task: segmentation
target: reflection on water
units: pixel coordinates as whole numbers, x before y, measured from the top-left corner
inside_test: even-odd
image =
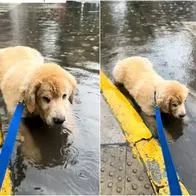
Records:
[[[14,194],[98,194],[98,181],[99,141],[98,125],[99,121],[99,84],[98,45],[99,3],[91,3],[67,2],[66,4],[36,4],[0,5],[0,14],[1,18],[0,23],[1,27],[0,32],[0,42],[2,47],[17,45],[27,45],[38,49],[45,57],[46,61],[52,61],[61,65],[75,76],[78,82],[78,89],[73,107],[73,117],[76,123],[75,125],[76,133],[69,136],[61,130],[50,128],[43,123],[40,118],[36,117],[32,119],[23,119],[20,130],[25,139],[24,142],[18,142],[12,160],[11,167],[14,171],[12,176],[14,185]],[[2,116],[4,132],[6,131],[8,120],[2,103],[0,110]]]
[[[188,31],[185,22],[191,21],[196,22],[196,2],[192,1],[164,2],[157,1],[146,2],[122,1],[118,2],[111,1],[101,2],[101,8],[102,12],[101,17],[101,39],[102,62],[103,68],[110,78],[112,78],[111,74],[114,66],[118,61],[129,56],[140,55],[148,58],[153,62],[155,70],[166,79],[175,79],[187,85],[191,90],[186,104],[187,110],[187,117],[182,121],[163,115],[165,129],[167,130],[170,142],[170,146],[177,169],[179,175],[191,194],[196,194],[196,159],[195,150],[196,144],[195,140],[196,134],[195,130],[196,124],[195,118],[196,116],[196,96],[194,96],[196,89],[196,76],[195,72],[196,68],[195,47],[196,40],[195,36]],[[149,127],[155,132],[155,122],[154,118],[148,118],[139,110],[138,110],[144,118]],[[130,98],[121,86],[120,89]],[[119,6],[119,13],[115,8]],[[195,25],[193,29],[195,33]]]
[[[193,36],[183,27],[182,22],[193,20],[196,14],[194,2],[165,2],[161,3],[157,2],[149,3],[126,2],[127,7],[123,9],[127,16],[123,16],[123,23],[114,21],[122,21],[121,14],[119,17],[116,11],[111,9],[116,2],[111,2],[107,4],[102,4],[103,15],[101,16],[102,20],[102,37],[103,43],[102,48],[103,54],[102,59],[104,63],[109,65],[108,74],[110,74],[112,68],[118,60],[128,56],[141,55],[149,58],[155,64],[155,69],[165,77],[169,79],[177,79],[186,84],[190,85],[196,91],[195,78],[193,72],[195,70],[194,49],[195,37]]]

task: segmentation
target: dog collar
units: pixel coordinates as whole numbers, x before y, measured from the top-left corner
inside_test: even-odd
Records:
[[[156,97],[156,90],[155,89],[154,94],[153,101],[154,99],[153,103],[153,106],[156,107],[157,106]]]
[[[25,106],[25,103],[23,99],[22,101],[18,101],[18,104],[23,104],[21,105]]]

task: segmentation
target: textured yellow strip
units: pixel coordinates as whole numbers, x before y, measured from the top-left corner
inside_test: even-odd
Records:
[[[132,149],[138,156],[139,159],[141,159],[145,166],[150,180],[157,195],[158,194],[170,194],[167,181],[164,162],[161,149],[159,144],[157,140],[153,138],[151,133],[145,124],[140,116],[134,108],[126,98],[108,78],[101,70],[101,89],[102,93],[119,123],[121,127],[124,132],[126,139],[129,142]],[[181,188],[184,195],[188,195],[188,192],[183,184],[181,182]]]
[[[7,169],[5,178],[4,179],[3,185],[1,191],[0,190],[0,195],[12,195],[12,185],[11,181],[10,170]]]
[[[163,159],[161,149],[157,140],[153,139],[149,140],[151,141],[147,141],[143,140],[137,143],[136,146],[137,149],[147,169],[148,177],[149,175],[150,179],[156,187],[168,186],[167,181],[165,170],[164,160]]]
[[[0,128],[0,146],[2,146],[3,142],[3,136],[2,129]],[[1,127],[3,126],[0,125],[0,127]]]
[[[12,193],[12,185],[11,180],[10,171],[7,169],[6,173],[2,187],[0,191],[0,195],[11,195]],[[0,145],[4,144],[3,143],[3,138],[2,127],[0,124]],[[1,163],[0,166],[1,168]]]

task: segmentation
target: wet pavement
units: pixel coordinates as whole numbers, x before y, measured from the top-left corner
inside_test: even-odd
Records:
[[[100,193],[103,195],[153,195],[155,194],[152,187],[145,168],[141,161],[137,157],[133,152],[125,138],[121,129],[115,117],[111,112],[111,110],[104,98],[101,95],[100,107],[101,105],[101,135],[100,139],[101,147],[100,153],[101,159],[100,186]]]
[[[78,82],[78,89],[73,107],[73,118],[68,126],[75,133],[68,137],[66,133],[52,128],[48,128],[39,118],[28,119],[24,119],[19,130],[26,136],[24,142],[17,144],[11,163],[13,190],[15,194],[73,194],[88,195],[98,194],[99,188],[99,106],[99,71],[98,36],[99,30],[98,26],[99,22],[99,4],[95,2],[91,3],[69,2],[65,4],[30,4],[8,5],[4,4],[0,5],[0,42],[1,48],[16,45],[27,45],[37,49],[46,57],[46,61],[51,61],[61,65],[75,76]],[[6,131],[8,120],[6,117],[6,110],[2,103],[1,116],[3,123],[3,130]]]
[[[140,55],[148,58],[152,61],[157,72],[165,78],[178,80],[186,85],[190,88],[190,94],[187,101],[187,117],[182,121],[170,118],[164,116],[164,125],[168,133],[168,137],[171,150],[178,173],[181,180],[188,190],[190,194],[196,194],[196,155],[195,151],[196,145],[196,133],[195,129],[196,125],[196,74],[195,59],[196,41],[196,22],[196,2],[125,2],[127,1],[111,2],[101,2],[101,8],[102,12],[101,17],[101,63],[106,74],[112,79],[111,72],[117,61],[129,56]],[[136,107],[154,134],[155,132],[155,123],[153,118],[147,118],[140,110],[136,105]],[[120,86],[120,90],[125,93],[128,98],[133,101],[126,91]]]

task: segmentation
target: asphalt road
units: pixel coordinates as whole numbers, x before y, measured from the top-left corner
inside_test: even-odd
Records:
[[[195,56],[196,30],[195,26],[196,18],[196,2],[125,2],[127,1],[111,2],[101,2],[101,8],[102,12],[101,17],[101,64],[106,74],[112,79],[111,72],[117,61],[130,56],[139,55],[149,58],[153,63],[156,70],[160,75],[167,79],[175,79],[187,85],[190,89],[190,94],[188,98],[186,106],[187,110],[187,116],[183,121],[164,117],[164,126],[167,131],[170,146],[174,161],[180,178],[188,190],[190,194],[196,194],[196,155],[195,151],[196,145],[196,129],[195,131],[196,123],[196,68],[195,64],[196,60]],[[153,118],[149,119],[137,108],[154,134],[155,132],[155,123]],[[130,100],[132,100],[123,87],[119,89],[127,95]]]
[[[24,120],[21,126],[21,130],[25,133],[26,138],[22,144],[17,145],[11,164],[13,187],[15,194],[79,194],[83,195],[88,194],[98,194],[99,188],[99,107],[99,63],[98,45],[99,3],[88,3],[82,4],[78,2],[68,2],[65,4],[18,4],[20,5],[4,4],[0,5],[0,48],[17,45],[27,45],[37,49],[45,56],[47,62],[51,61],[59,64],[74,75],[77,79],[78,83],[78,89],[73,108],[73,116],[75,117],[77,133],[73,136],[67,139],[66,134],[62,133],[58,130],[51,129],[47,127],[38,119]],[[3,129],[6,131],[8,121],[6,117],[6,112],[2,103],[1,114],[3,122]]]

